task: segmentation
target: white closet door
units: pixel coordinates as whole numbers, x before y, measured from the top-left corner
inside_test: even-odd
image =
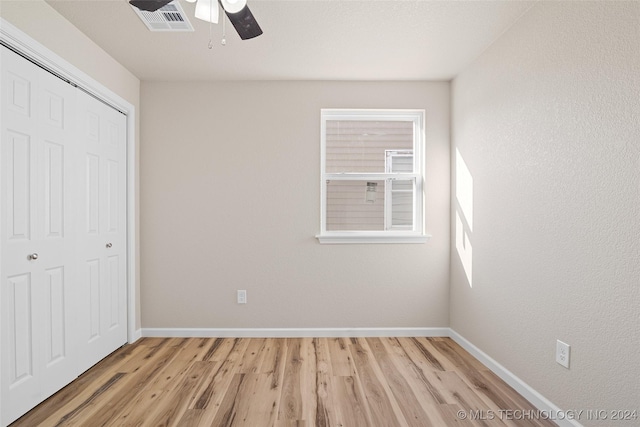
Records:
[[[69,166],[75,162],[75,95],[76,89],[2,46],[1,141],[0,157],[1,173],[1,210],[2,230],[0,234],[1,274],[0,294],[2,363],[1,387],[3,424],[10,422],[77,377],[77,363],[74,340],[77,324],[74,309],[77,305],[74,203],[74,178]]]
[[[82,303],[80,307],[81,347],[81,369],[87,369],[127,341],[126,283],[126,117],[120,113],[83,92],[78,92],[78,122],[80,147],[83,166],[80,171],[79,181],[84,185],[81,197],[79,228],[79,265],[81,278],[80,295]]]

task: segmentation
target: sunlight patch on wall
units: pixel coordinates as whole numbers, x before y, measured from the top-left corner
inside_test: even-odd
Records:
[[[473,179],[471,174],[459,151],[456,148],[456,199],[461,212],[469,227],[469,231],[473,231]]]
[[[470,239],[473,229],[473,178],[458,149],[456,149],[456,182],[455,189],[456,211],[456,227],[455,231],[456,239],[456,249],[462,264],[470,287],[472,287],[472,269],[473,265],[472,246]]]

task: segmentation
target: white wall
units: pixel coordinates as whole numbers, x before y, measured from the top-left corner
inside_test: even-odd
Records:
[[[141,211],[143,327],[226,328],[438,327],[448,326],[449,196],[449,83],[269,82],[215,83],[142,83]],[[420,108],[426,110],[427,137],[426,230],[434,236],[427,244],[383,245],[320,245],[314,236],[320,231],[320,108]],[[248,305],[236,305],[236,289],[248,290]]]
[[[451,253],[451,327],[563,409],[640,409],[640,242],[640,2],[540,2],[453,81],[452,90],[452,162],[458,149],[473,180],[472,224],[466,227],[470,239],[464,252],[472,254],[472,284],[468,282],[454,243]],[[572,345],[571,369],[565,369],[554,362],[556,338]],[[635,425],[639,422],[590,421],[581,419],[585,425]],[[455,191],[452,202],[453,216],[461,210]],[[453,242],[457,238],[454,218],[452,230]]]
[[[17,1],[0,0],[0,16],[7,21],[106,87],[132,104],[139,113],[140,80],[132,74],[45,2],[41,0]],[[138,306],[137,310],[136,329],[140,328],[139,283],[139,278],[136,282],[137,302]],[[139,145],[139,117],[138,113],[136,128],[136,157],[138,157]],[[134,177],[137,185],[138,177]],[[138,254],[135,259],[140,259]],[[135,271],[139,271],[138,265]]]

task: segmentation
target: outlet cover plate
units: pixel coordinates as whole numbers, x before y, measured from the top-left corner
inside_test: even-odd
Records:
[[[556,362],[561,365],[568,369],[570,364],[570,345],[567,344],[557,339],[556,352]]]
[[[240,304],[246,304],[247,302],[247,291],[245,290],[237,290],[237,303]]]

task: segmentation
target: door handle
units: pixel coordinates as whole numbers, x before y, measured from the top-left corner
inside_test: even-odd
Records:
[[[111,248],[112,247],[112,243],[107,243],[106,246],[106,248]]]
[[[32,253],[34,254],[29,254],[27,257],[28,260],[37,260],[38,258],[38,254],[36,253]]]

